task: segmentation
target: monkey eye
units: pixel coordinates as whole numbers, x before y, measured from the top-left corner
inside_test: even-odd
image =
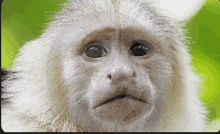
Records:
[[[151,49],[150,48],[149,46],[151,45],[145,41],[143,41],[137,40],[139,41],[135,41],[131,44],[133,45],[131,46],[129,51],[131,55],[136,56],[143,56],[149,53]]]
[[[102,44],[98,42],[94,42],[89,44],[88,44],[85,50],[84,51],[87,56],[91,58],[99,58],[105,56],[107,53],[106,49],[101,45]]]

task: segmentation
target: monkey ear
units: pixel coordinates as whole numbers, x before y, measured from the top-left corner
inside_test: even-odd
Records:
[[[184,21],[188,19],[193,16],[196,12],[198,12],[201,7],[205,4],[206,0],[157,0],[160,7],[162,7],[170,16],[174,17],[180,21]]]

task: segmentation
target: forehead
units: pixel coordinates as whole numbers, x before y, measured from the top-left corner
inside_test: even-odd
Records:
[[[146,33],[143,30],[139,29],[127,28],[121,29],[109,28],[105,28],[103,29],[94,31],[90,33],[83,39],[82,44],[88,43],[89,42],[96,41],[113,40],[117,40],[119,42],[123,42],[123,43],[127,42],[131,42],[131,41],[144,39],[148,38]]]

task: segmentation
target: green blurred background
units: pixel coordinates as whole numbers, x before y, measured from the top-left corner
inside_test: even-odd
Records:
[[[196,72],[201,76],[202,80],[202,85],[198,91],[200,95],[201,100],[205,103],[209,112],[208,115],[209,122],[208,131],[215,131],[220,129],[220,2],[217,0],[207,0],[206,4],[203,7],[196,15],[187,22],[185,27],[187,30],[186,35],[190,37],[188,41],[189,41],[189,48],[192,55],[192,63]],[[63,7],[63,3],[67,2],[69,0],[4,0],[2,7],[1,17],[2,21],[1,28],[1,69],[8,69],[13,65],[13,60],[19,49],[22,45],[28,41],[40,36],[47,25],[48,22],[52,19],[53,15],[60,11]]]

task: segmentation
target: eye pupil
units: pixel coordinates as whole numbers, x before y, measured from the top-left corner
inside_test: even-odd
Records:
[[[130,51],[130,53],[135,56],[143,56],[147,54],[150,50],[149,45],[148,47],[147,43],[143,42],[136,42],[131,46]]]
[[[91,47],[88,49],[86,51],[87,56],[94,58],[96,57],[100,57],[102,52],[100,48],[92,46],[93,47]]]
[[[106,52],[106,50],[100,45],[101,46],[94,44],[90,44],[85,51],[85,54],[89,57],[94,58],[98,58],[104,56],[105,56]]]
[[[100,48],[96,46],[93,46],[89,47],[86,51],[86,55],[92,58],[102,57],[101,56],[102,52],[101,48]]]

